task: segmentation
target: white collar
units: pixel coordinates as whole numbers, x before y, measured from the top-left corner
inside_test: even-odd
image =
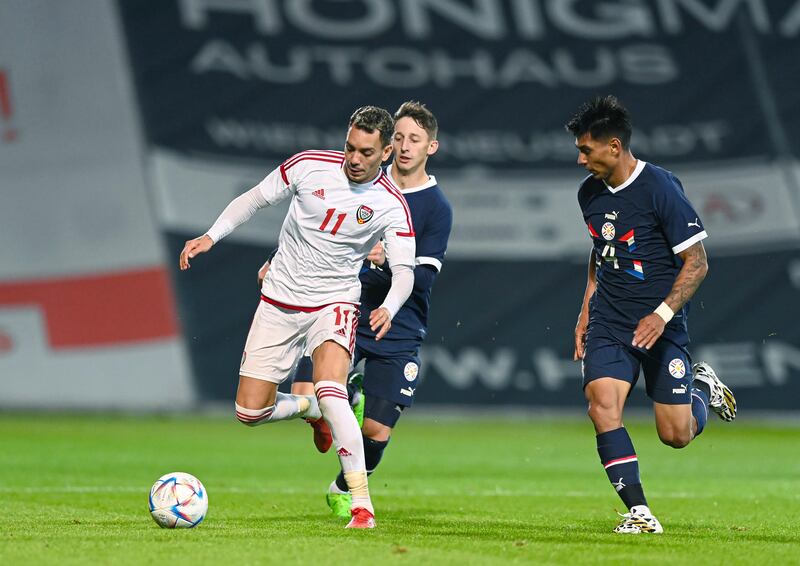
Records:
[[[628,179],[618,186],[614,187],[609,186],[605,181],[603,181],[606,186],[611,193],[614,194],[626,188],[635,181],[640,174],[643,170],[646,164],[646,162],[637,159],[637,164],[633,172]]]
[[[394,165],[393,161],[387,168],[387,174],[392,182],[398,187],[403,194],[406,194],[420,191],[431,187],[437,184],[435,177],[432,175],[428,175],[429,178],[427,182],[422,185],[415,187],[406,188],[404,189],[399,187],[399,184],[395,180],[393,173]]]

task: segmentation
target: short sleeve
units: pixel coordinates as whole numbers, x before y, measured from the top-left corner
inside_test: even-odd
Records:
[[[679,180],[673,176],[669,176],[664,182],[658,184],[654,199],[655,209],[668,243],[672,249],[673,253],[677,254],[687,249],[694,244],[706,238],[707,234],[697,213],[685,194]]]
[[[417,247],[415,265],[429,265],[435,268],[437,272],[441,270],[446,252],[453,221],[452,208],[445,200],[439,207],[431,209],[424,222],[424,227],[418,227],[419,231],[416,243]]]

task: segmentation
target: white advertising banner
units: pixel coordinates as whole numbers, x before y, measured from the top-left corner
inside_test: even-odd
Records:
[[[112,3],[104,0],[5,0],[0,3],[0,263],[0,407],[107,408],[152,409],[191,405],[194,395],[159,234],[144,181],[137,117],[123,46]]]
[[[479,169],[460,171],[435,171],[435,157],[430,167],[453,206],[455,220],[448,250],[449,258],[494,260],[507,259],[585,259],[590,244],[577,201],[577,188],[582,178],[581,171],[542,174],[538,172],[498,174]],[[787,246],[800,244],[800,224],[796,212],[787,170],[776,164],[735,163],[685,167],[686,171],[674,171],[681,180],[688,196],[703,219],[709,235],[706,245],[711,253],[736,253],[767,244]],[[260,181],[276,164],[271,163],[262,167],[241,165],[223,161],[182,156],[165,150],[154,150],[149,159],[160,223],[167,229],[188,234],[202,234],[231,200]],[[227,238],[235,241],[270,244],[276,241],[285,211],[284,206],[262,211]]]

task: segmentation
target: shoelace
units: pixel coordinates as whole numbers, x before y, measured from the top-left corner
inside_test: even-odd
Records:
[[[709,387],[711,395],[710,394],[709,404],[713,406],[720,406],[723,402],[723,394],[719,386],[718,387],[716,381],[704,367],[702,365],[696,369],[696,374],[704,376],[711,382]]]

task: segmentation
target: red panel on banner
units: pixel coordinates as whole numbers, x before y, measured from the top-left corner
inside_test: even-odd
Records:
[[[168,338],[179,334],[174,303],[166,270],[162,267],[105,274],[19,281],[0,284],[0,307],[11,305],[36,305],[43,311],[50,346],[55,349],[115,345]]]

